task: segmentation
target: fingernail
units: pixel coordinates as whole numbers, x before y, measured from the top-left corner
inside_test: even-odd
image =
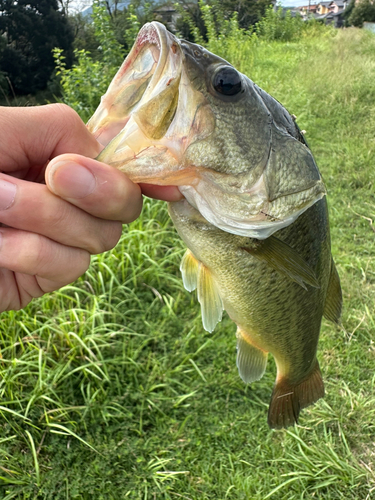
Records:
[[[57,162],[51,169],[49,172],[49,183],[53,191],[58,195],[65,198],[79,199],[87,196],[93,192],[96,186],[96,181],[95,177],[88,169],[77,163],[69,162]]]
[[[16,185],[10,182],[0,179],[0,210],[5,210],[9,208],[13,203],[15,199],[16,191],[17,188]]]

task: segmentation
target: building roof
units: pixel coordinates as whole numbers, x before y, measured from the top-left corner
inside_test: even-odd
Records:
[[[312,5],[308,5],[297,7],[299,11],[300,10],[316,10],[318,6],[318,4],[310,4]]]

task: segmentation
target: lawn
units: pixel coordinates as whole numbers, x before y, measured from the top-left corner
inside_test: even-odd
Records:
[[[318,356],[326,386],[326,397],[302,412],[298,426],[280,431],[269,430],[265,419],[276,371],[271,361],[262,380],[246,387],[237,374],[235,326],[226,315],[211,335],[203,330],[197,298],[183,289],[178,265],[185,250],[170,221],[165,203],[146,200],[141,218],[125,228],[120,244],[112,251],[93,258],[89,271],[74,284],[33,302],[26,310],[2,314],[0,326],[0,396],[0,499],[5,500],[142,500],[232,500],[375,499],[375,241],[375,36],[357,29],[334,31],[319,30],[292,43],[252,41],[247,44],[228,44],[223,55],[295,114],[317,161],[328,190],[333,255],[342,281],[344,305],[341,329],[323,320]]]

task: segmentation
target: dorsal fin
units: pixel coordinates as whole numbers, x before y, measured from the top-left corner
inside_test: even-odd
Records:
[[[335,264],[332,257],[331,260],[331,268],[329,281],[328,285],[326,298],[323,315],[326,319],[331,321],[339,325],[340,320],[342,305],[342,293],[341,288],[340,281]]]
[[[200,262],[198,270],[198,285],[197,289],[198,293],[198,299],[201,305],[202,319],[203,326],[206,331],[211,332],[213,331],[217,323],[221,321],[222,317],[223,306],[221,298],[219,294],[217,286],[210,271]]]

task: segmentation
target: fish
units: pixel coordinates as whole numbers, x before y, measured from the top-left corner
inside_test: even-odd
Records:
[[[97,159],[125,172],[136,183],[177,186],[183,196],[182,200],[169,203],[169,213],[178,233],[188,247],[180,266],[184,287],[191,292],[196,290],[201,309],[203,328],[210,333],[221,320],[224,309],[237,326],[237,365],[240,377],[247,385],[259,380],[265,372],[269,352],[274,356],[277,374],[268,410],[268,423],[271,428],[280,429],[296,424],[301,410],[324,396],[324,385],[317,357],[317,350],[322,316],[339,325],[342,306],[340,280],[332,257],[325,185],[310,149],[293,116],[281,104],[225,60],[199,45],[177,38],[158,22],[151,22],[142,27],[131,50],[112,81],[87,126],[104,148]]]

